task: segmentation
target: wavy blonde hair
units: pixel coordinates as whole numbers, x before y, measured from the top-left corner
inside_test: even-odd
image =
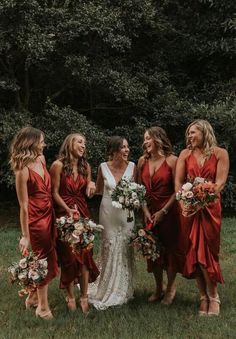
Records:
[[[203,153],[206,157],[210,155],[213,151],[213,147],[217,146],[217,141],[212,127],[210,123],[206,120],[200,119],[198,119],[189,124],[185,132],[186,146],[188,149],[192,149],[188,134],[190,129],[192,126],[196,126],[196,128],[202,132],[203,136]]]
[[[172,154],[173,154],[172,146],[170,141],[164,129],[158,126],[154,126],[147,129],[146,129],[145,133],[147,132],[153,140],[155,145],[156,145],[158,152],[159,155],[167,157],[168,156]],[[144,143],[143,142],[144,156],[145,158],[149,158],[150,156],[150,154],[146,151]]]
[[[42,134],[44,137],[44,133],[40,130],[30,126],[22,128],[14,137],[11,143],[10,148],[10,158],[9,162],[12,170],[17,171],[22,169],[30,163],[35,161],[38,156],[38,147]]]
[[[75,141],[77,137],[81,137],[85,140],[86,140],[84,136],[82,134],[78,133],[74,133],[68,135],[63,142],[59,151],[58,158],[63,164],[63,170],[66,175],[71,175],[72,173],[74,156],[72,155],[73,147]],[[88,176],[88,163],[86,159],[86,152],[84,152],[84,155],[79,159],[78,164],[78,173],[86,177]]]

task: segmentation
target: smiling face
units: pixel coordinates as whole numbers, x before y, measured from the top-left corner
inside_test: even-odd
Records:
[[[156,152],[157,151],[157,147],[155,142],[153,138],[152,138],[148,132],[147,130],[144,135],[144,140],[143,144],[148,154],[152,154]]]
[[[126,139],[123,139],[123,141],[121,145],[120,150],[116,152],[114,152],[113,157],[113,159],[118,160],[122,160],[126,161],[128,160],[129,152],[130,152],[128,143]]]
[[[43,153],[44,148],[46,145],[44,140],[44,136],[45,135],[41,134],[39,142],[37,147],[37,151],[38,155],[42,155]]]
[[[77,135],[73,140],[72,150],[71,151],[74,157],[77,158],[81,158],[84,154],[85,152],[86,142],[84,137],[80,135]]]
[[[197,148],[202,148],[203,146],[203,141],[204,139],[203,134],[199,128],[195,125],[193,125],[189,128],[188,133],[188,140],[190,144],[192,149]]]

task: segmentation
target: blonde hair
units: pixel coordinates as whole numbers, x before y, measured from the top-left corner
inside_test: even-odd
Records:
[[[63,142],[59,151],[58,160],[60,160],[63,164],[63,170],[66,175],[70,175],[72,174],[73,166],[73,162],[74,158],[72,154],[73,146],[75,141],[77,137],[82,137],[85,141],[85,137],[82,134],[78,133],[74,133],[68,135]],[[84,151],[84,155],[79,159],[78,164],[78,173],[86,177],[88,176],[88,163],[86,159],[86,154]]]
[[[211,125],[208,121],[202,119],[198,119],[189,124],[188,126],[185,133],[186,142],[186,146],[188,149],[192,149],[188,134],[190,129],[192,126],[196,126],[196,128],[202,132],[203,136],[203,153],[205,156],[209,156],[213,151],[213,147],[217,146],[217,142],[213,129]]]
[[[30,126],[21,129],[14,137],[11,143],[10,148],[10,160],[9,162],[12,170],[15,171],[22,169],[30,163],[35,161],[38,156],[38,147],[42,134],[44,137],[44,133],[40,130]]]
[[[164,156],[168,156],[172,154],[173,154],[172,146],[170,141],[164,129],[160,127],[156,126],[146,129],[145,133],[147,132],[153,140],[155,145],[156,145],[158,152],[159,155]],[[149,158],[150,156],[146,150],[145,149],[144,144],[143,142],[144,154],[145,158]]]

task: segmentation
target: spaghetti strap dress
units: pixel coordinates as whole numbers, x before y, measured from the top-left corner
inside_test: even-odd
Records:
[[[220,242],[221,220],[221,204],[220,193],[219,196],[215,201],[210,203],[202,209],[200,209],[192,218],[185,218],[187,223],[190,228],[188,242],[188,247],[183,275],[188,278],[194,277],[199,264],[203,266],[207,271],[212,282],[217,283],[225,283],[221,271],[219,261]],[[197,160],[192,153],[186,158],[186,173],[188,178],[202,177],[211,182],[215,183],[217,164],[218,160],[213,152],[208,159],[206,159],[202,167],[198,165]],[[184,237],[187,235],[183,234],[181,235]]]
[[[51,179],[45,165],[42,163],[44,171],[44,178],[32,169],[28,167],[29,174],[29,178],[27,182],[28,197],[29,225],[29,231],[32,250],[39,258],[47,258],[48,264],[48,272],[45,278],[38,286],[39,288],[47,284],[57,275],[58,271],[56,248],[56,229],[54,225],[54,214],[52,197],[51,192]]]
[[[99,271],[94,261],[93,256],[93,251],[91,250],[84,249],[78,252],[73,253],[71,248],[69,244],[63,241],[59,240],[57,242],[57,250],[59,261],[61,267],[60,288],[65,288],[70,285],[71,282],[74,282],[75,284],[79,283],[81,275],[82,269],[82,265],[85,265],[89,271],[89,281],[90,283],[95,281],[99,274]],[[82,217],[89,217],[89,212],[86,200],[86,191],[87,181],[85,177],[79,174],[75,181],[72,175],[67,175],[62,171],[61,177],[59,193],[62,198],[69,208],[74,208],[75,204],[79,212]],[[56,206],[56,212],[57,218],[66,214],[64,210],[58,206]]]

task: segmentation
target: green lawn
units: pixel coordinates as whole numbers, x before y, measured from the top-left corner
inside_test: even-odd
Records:
[[[147,274],[144,260],[137,258],[136,296],[134,300],[123,306],[109,309],[105,311],[97,311],[92,309],[86,318],[79,310],[72,314],[67,311],[62,291],[58,289],[58,282],[57,278],[50,286],[49,295],[50,303],[55,319],[48,323],[36,318],[33,311],[25,311],[24,306],[24,300],[17,296],[18,285],[10,286],[8,279],[7,268],[12,261],[19,259],[18,242],[19,230],[9,225],[0,229],[0,268],[1,272],[0,279],[1,292],[0,323],[0,338],[8,339],[25,338],[103,338],[136,338],[200,338],[204,339],[211,338],[236,338],[236,218],[225,218],[222,227],[222,236],[221,261],[223,273],[226,282],[225,286],[219,288],[222,304],[220,317],[205,317],[199,318],[197,314],[198,306],[198,296],[194,281],[186,280],[179,276],[177,280],[178,289],[175,301],[169,308],[158,303],[152,304],[147,304],[147,297],[152,291],[154,284],[151,274]]]

